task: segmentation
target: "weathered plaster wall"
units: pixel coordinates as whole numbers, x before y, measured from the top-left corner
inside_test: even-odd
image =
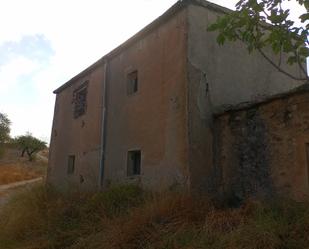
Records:
[[[189,23],[188,60],[193,66],[206,73],[209,83],[209,87],[213,108],[217,111],[221,110],[230,105],[235,105],[244,102],[249,102],[256,100],[295,88],[300,84],[292,80],[272,67],[259,53],[249,54],[246,48],[241,42],[231,43],[228,42],[220,47],[216,41],[217,34],[214,32],[207,32],[207,28],[211,23],[215,22],[219,13],[209,9],[194,5],[189,5],[188,9]],[[300,72],[297,66],[293,67],[286,65],[287,70],[297,75]],[[277,57],[269,54],[273,59]]]
[[[252,194],[267,194],[278,193],[291,196],[297,199],[301,199],[309,194],[308,162],[306,147],[309,142],[309,111],[308,107],[309,99],[309,91],[278,99],[243,110],[229,112],[217,117],[215,124],[218,130],[217,135],[217,154],[218,156],[217,167],[220,171],[219,189],[228,196],[241,199]]]
[[[92,189],[97,188],[99,179],[100,149],[102,106],[103,91],[102,91],[104,71],[103,66],[96,69],[84,77],[79,79],[69,87],[57,94],[56,99],[53,124],[51,139],[50,158],[48,172],[48,181],[56,186],[65,187],[69,185],[79,186],[86,189]],[[74,114],[73,93],[75,89],[89,79],[87,98],[87,110],[85,114],[74,120],[73,112]],[[75,155],[75,171],[73,175],[67,175],[68,155]]]
[[[177,184],[187,184],[188,180],[187,163],[187,119],[186,112],[187,108],[186,81],[186,54],[187,48],[186,41],[186,10],[179,12],[172,18],[128,48],[110,60],[108,67],[107,91],[108,95],[107,107],[106,154],[104,178],[105,184],[121,181],[138,181],[144,186],[157,190]],[[136,149],[140,149],[142,153],[141,176],[131,178],[127,178],[127,151]],[[139,83],[138,92],[131,96],[127,96],[126,81],[126,74],[132,70],[138,70],[138,77]]]
[[[216,142],[213,136],[215,129],[213,122],[213,113],[226,109],[227,107],[254,101],[265,98],[274,94],[286,91],[299,85],[277,71],[259,54],[249,54],[245,47],[240,43],[227,43],[223,46],[218,45],[216,39],[217,34],[213,32],[208,32],[207,28],[209,24],[215,22],[219,13],[213,10],[194,5],[188,5],[188,52],[187,56],[188,78],[188,85],[189,89],[188,93],[189,145],[189,159],[192,188],[211,191],[215,189],[215,184],[216,175],[220,173],[214,168],[215,152],[212,145]],[[295,67],[288,70],[298,73]]]
[[[195,5],[190,5],[162,23],[152,31],[148,31],[135,43],[128,43],[107,56],[107,100],[104,172],[104,185],[121,181],[136,181],[155,190],[180,184],[204,191],[216,191],[223,174],[216,161],[218,157],[214,145],[220,144],[217,134],[221,132],[214,123],[213,114],[230,106],[253,101],[297,86],[297,84],[276,71],[258,54],[249,55],[247,51],[240,43],[217,46],[216,34],[207,32],[208,25],[216,20],[217,12]],[[49,175],[49,181],[62,185],[68,182],[90,188],[96,187],[99,182],[102,117],[104,66],[102,65],[78,80],[69,87],[57,94],[51,144]],[[73,105],[72,101],[73,91],[86,80],[90,81],[88,92],[88,106],[86,114],[77,119],[73,119]],[[127,178],[127,151],[140,148],[142,155],[141,177]],[[138,92],[131,96],[127,95],[126,74],[133,70],[138,70],[139,86]],[[68,155],[76,155],[76,170],[73,176],[67,176]],[[250,152],[251,158],[257,154],[269,157],[262,149],[257,152]],[[248,133],[254,128],[259,119],[254,119],[253,126],[247,125]],[[259,137],[264,131],[262,125],[255,135]],[[242,165],[247,165],[250,160],[245,158]],[[261,148],[267,140],[260,140]],[[85,180],[81,184],[80,179]]]
[[[209,96],[208,80],[206,74],[188,62],[188,76],[188,127],[189,149],[189,167],[191,183],[191,189],[200,192],[211,191],[213,188],[213,167],[212,169],[213,161],[213,147],[212,149],[213,137],[212,133],[213,126],[210,95]]]

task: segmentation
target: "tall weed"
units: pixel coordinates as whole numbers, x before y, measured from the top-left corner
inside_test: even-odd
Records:
[[[239,208],[219,208],[213,205],[211,201],[201,197],[193,197],[188,194],[172,192],[158,194],[146,192],[134,185],[123,185],[115,186],[104,192],[89,194],[78,193],[62,194],[53,189],[38,185],[17,195],[0,212],[0,249],[97,249],[191,249],[195,248],[222,249],[309,249],[309,204],[280,199],[271,201],[253,200],[248,201]]]

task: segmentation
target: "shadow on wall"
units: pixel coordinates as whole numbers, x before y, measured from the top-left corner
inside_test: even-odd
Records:
[[[217,126],[216,139],[216,155],[217,159],[216,166],[217,190],[219,189],[221,196],[230,206],[239,206],[246,198],[254,196],[264,197],[269,197],[273,195],[273,185],[271,179],[271,173],[269,156],[270,151],[269,144],[267,140],[267,127],[263,120],[260,116],[258,108],[253,108],[241,113],[233,113],[227,117],[223,121],[218,118],[215,121]]]

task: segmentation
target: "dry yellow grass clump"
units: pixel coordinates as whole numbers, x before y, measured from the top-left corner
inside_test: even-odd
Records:
[[[142,191],[139,187],[132,185],[116,186],[105,192],[90,194],[72,193],[62,194],[52,189],[39,185],[14,197],[0,214],[0,249],[111,249],[197,249],[201,248],[222,249],[309,249],[309,205],[305,203],[297,203],[292,201],[282,200],[264,202],[260,201],[248,201],[239,208],[217,207],[208,200],[202,197],[192,197],[186,194],[174,192],[155,194]]]
[[[27,180],[35,178],[42,176],[42,171],[40,170],[35,169],[19,165],[8,165],[4,166],[0,166],[0,185],[7,184],[20,181]]]
[[[45,175],[47,167],[47,161],[44,156],[32,162],[29,162],[26,157],[20,157],[20,151],[12,147],[13,148],[7,148],[0,159],[0,185],[2,185],[20,181],[27,180],[43,176]]]

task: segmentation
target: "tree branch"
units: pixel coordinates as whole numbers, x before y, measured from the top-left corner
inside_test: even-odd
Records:
[[[281,67],[282,59],[282,46],[281,44],[280,56],[279,60],[278,67]]]
[[[301,70],[304,74],[305,75],[307,76],[307,80],[309,81],[309,77],[307,73],[307,72],[303,66],[303,65],[300,60],[298,55],[297,58],[298,64]]]
[[[304,78],[295,77],[295,76],[287,72],[280,67],[276,65],[277,64],[273,62],[260,48],[257,48],[257,49],[264,58],[273,66],[280,72],[293,79],[299,81],[307,81],[309,80],[308,76]]]

